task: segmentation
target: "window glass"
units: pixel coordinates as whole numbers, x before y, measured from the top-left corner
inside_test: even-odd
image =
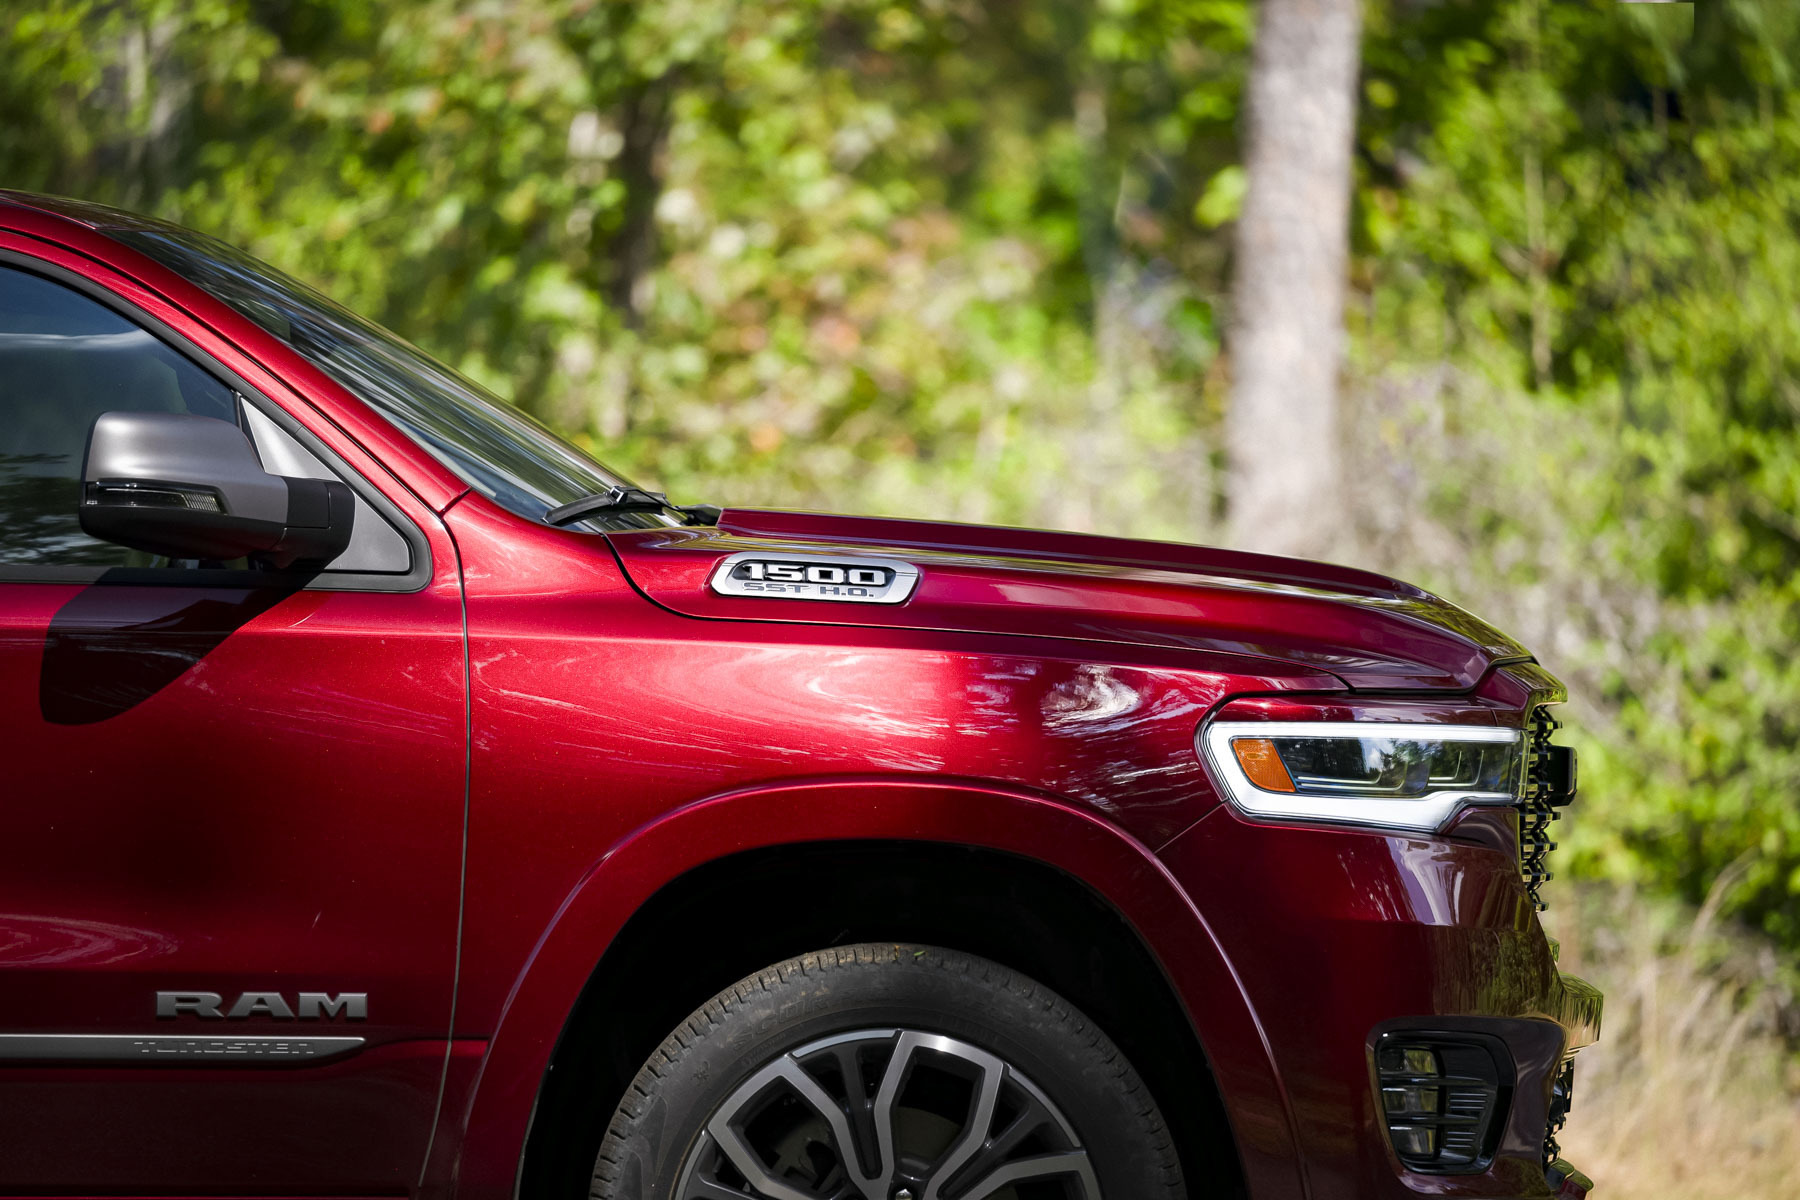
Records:
[[[86,536],[79,526],[80,480],[88,435],[97,417],[110,410],[185,413],[236,422],[235,393],[149,333],[116,312],[64,286],[18,269],[0,266],[0,565],[149,566],[168,561]]]
[[[236,248],[186,229],[144,223],[106,231],[195,284],[282,340],[357,397],[376,408],[475,489],[519,516],[540,521],[549,509],[628,482],[520,411],[400,338]],[[592,528],[644,528],[681,523],[661,513],[600,514],[580,524]]]

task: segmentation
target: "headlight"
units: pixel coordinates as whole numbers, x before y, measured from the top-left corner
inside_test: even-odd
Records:
[[[1467,805],[1510,805],[1518,800],[1523,774],[1524,747],[1519,731],[1491,726],[1360,722],[1219,722],[1204,727],[1202,738],[1206,754],[1225,787],[1228,799],[1247,814],[1264,818],[1340,822],[1428,831],[1438,829]]]

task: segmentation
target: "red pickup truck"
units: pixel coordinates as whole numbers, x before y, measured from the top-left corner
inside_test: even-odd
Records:
[[[1597,1036],[1601,996],[1560,971],[1537,916],[1551,821],[1575,793],[1574,757],[1553,740],[1563,688],[1516,642],[1430,593],[1362,571],[1219,549],[951,524],[679,505],[632,485],[428,356],[237,250],[173,226],[81,203],[0,192],[0,723],[11,746],[0,845],[0,1192],[7,1195],[848,1200],[1115,1200],[1581,1196],[1589,1185],[1555,1151],[1577,1049]]]

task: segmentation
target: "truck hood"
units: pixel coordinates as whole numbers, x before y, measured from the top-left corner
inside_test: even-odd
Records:
[[[1124,643],[1261,657],[1335,676],[1352,689],[1470,689],[1498,662],[1530,658],[1519,644],[1463,610],[1415,587],[1380,575],[1321,563],[1179,544],[935,522],[732,509],[712,528],[653,529],[608,534],[630,580],[653,602],[678,613],[701,618],[930,629]],[[919,569],[918,585],[906,603],[885,605],[717,594],[708,583],[723,557],[748,551],[897,558]]]

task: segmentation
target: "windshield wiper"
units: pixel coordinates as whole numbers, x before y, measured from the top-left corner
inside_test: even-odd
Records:
[[[560,527],[589,517],[603,514],[657,512],[667,511],[679,514],[686,525],[716,525],[722,513],[721,506],[705,504],[683,506],[670,502],[665,494],[652,492],[633,486],[617,485],[602,493],[596,493],[550,509],[543,518],[548,524]]]

